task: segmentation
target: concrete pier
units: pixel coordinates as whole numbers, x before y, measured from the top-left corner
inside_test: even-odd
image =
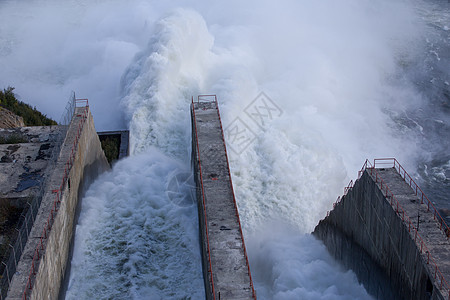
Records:
[[[74,233],[75,215],[77,204],[85,189],[99,174],[109,169],[108,163],[101,148],[100,141],[95,130],[93,118],[87,102],[81,102],[82,107],[75,107],[73,116],[54,166],[52,170],[48,170],[49,176],[45,184],[45,191],[35,219],[15,272],[12,277],[6,299],[57,299],[69,258],[69,251]],[[74,99],[74,105],[79,101]]]
[[[198,101],[192,103],[191,112],[192,120],[193,144],[192,159],[197,190],[197,196],[199,211],[199,217],[205,287],[207,299],[256,299],[252,281],[247,256],[229,170],[228,161],[216,96],[206,97],[199,96]]]
[[[448,229],[428,199],[395,159],[387,160],[376,160],[373,167],[366,162],[359,179],[345,190],[345,195],[336,202],[333,210],[317,225],[313,234],[324,242],[331,254],[349,268],[353,269],[370,294],[379,299],[450,299],[449,283],[450,279],[450,243],[447,235]]]

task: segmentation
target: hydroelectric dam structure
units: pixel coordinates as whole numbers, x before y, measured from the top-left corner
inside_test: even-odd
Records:
[[[332,255],[346,267],[352,269],[371,295],[377,299],[431,299],[450,300],[450,229],[431,202],[395,158],[365,161],[356,181],[349,184],[323,220],[316,226],[313,235],[322,241]],[[13,145],[0,145],[0,150],[8,153],[0,167],[12,174],[18,169],[42,169],[44,179],[25,216],[17,240],[11,247],[12,253],[7,261],[2,263],[5,267],[0,281],[2,290],[0,299],[58,299],[66,276],[75,227],[77,207],[85,186],[110,167],[102,150],[87,100],[74,98],[70,102],[69,113],[65,125],[48,128],[22,128],[10,132],[22,134],[29,142]],[[216,95],[201,95],[191,101],[192,166],[195,179],[203,273],[206,299],[256,299],[249,262],[234,192],[218,101]],[[15,201],[23,194],[14,192],[11,198]],[[35,155],[34,163],[26,157]],[[8,176],[20,180],[19,176]],[[13,185],[8,181],[2,185]],[[8,130],[0,134],[10,134]],[[125,147],[121,153],[127,154]]]

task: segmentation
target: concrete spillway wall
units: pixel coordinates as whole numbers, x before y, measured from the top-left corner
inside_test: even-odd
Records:
[[[209,102],[193,102],[191,107],[192,125],[192,160],[196,185],[199,214],[200,236],[202,248],[203,268],[206,295],[206,299],[252,299],[256,298],[254,290],[237,208],[230,175],[226,150],[217,103],[217,99]]]
[[[365,286],[369,293],[379,299],[448,299],[442,296],[442,282],[436,276],[436,270],[431,266],[428,254],[417,242],[417,232],[414,231],[411,223],[407,223],[403,212],[399,213],[399,209],[392,206],[392,195],[387,195],[369,173],[367,169],[343,198],[338,202],[328,216],[317,225],[313,234],[324,242],[330,253],[347,267],[355,271],[359,279]],[[396,184],[403,189],[410,188],[397,173]],[[403,195],[404,203],[413,203],[413,198],[409,198]],[[433,225],[429,232],[437,230],[439,236],[439,227]],[[442,243],[448,243],[442,233]],[[448,252],[448,247],[444,245],[444,252]],[[388,171],[395,174],[395,169]],[[412,189],[410,194],[414,196]]]
[[[94,126],[94,122],[88,106],[76,108],[74,116],[70,124],[55,167],[47,184],[45,193],[32,229],[8,291],[7,299],[57,299],[67,266],[71,243],[73,239],[76,210],[79,199],[86,185],[102,172],[109,169],[109,165],[103,152]]]

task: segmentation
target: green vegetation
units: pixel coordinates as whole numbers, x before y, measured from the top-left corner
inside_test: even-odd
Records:
[[[0,106],[5,108],[17,115],[23,118],[24,122],[26,126],[42,126],[57,125],[57,122],[47,117],[43,114],[34,108],[27,104],[21,101],[17,100],[13,92],[14,88],[13,87],[9,87],[0,92]]]
[[[18,135],[11,135],[7,137],[0,137],[0,144],[14,144],[23,143],[27,143],[28,141],[25,137]]]
[[[110,164],[116,160],[118,159],[119,155],[120,139],[120,135],[113,135],[109,136],[100,136],[101,145],[107,159]]]

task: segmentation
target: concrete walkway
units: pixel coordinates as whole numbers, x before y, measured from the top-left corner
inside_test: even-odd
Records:
[[[193,135],[193,140],[197,137],[199,156],[195,156],[196,161],[200,156],[200,164],[201,174],[195,174],[202,179],[198,188],[204,191],[204,196],[208,234],[213,284],[215,292],[215,299],[252,299],[252,284],[246,257],[245,249],[231,183],[224,141],[218,112],[215,101],[211,103],[195,103],[194,108],[195,117],[193,119],[195,123]],[[207,241],[202,241],[204,251],[203,256],[207,255]],[[199,205],[203,206],[203,199],[199,199]],[[207,278],[211,281],[209,271]],[[199,225],[204,228],[204,223]]]
[[[387,168],[385,169],[376,169],[379,175],[398,201],[405,213],[412,222],[413,227],[418,228],[418,232],[447,283],[450,284],[450,243],[443,231],[439,227],[438,221],[434,219],[434,214],[428,209],[426,203],[421,204],[421,200],[407,183],[403,179],[401,175],[393,168]],[[433,262],[428,263],[429,269],[430,277],[434,277],[436,272]],[[444,286],[440,289],[443,296],[449,296],[449,291]],[[422,254],[426,262],[428,259],[427,254]],[[411,229],[411,234],[414,241],[414,231]],[[419,249],[422,248],[418,239],[417,243]],[[437,280],[436,286],[440,286],[440,280]],[[372,178],[375,178],[375,173],[372,173]]]

